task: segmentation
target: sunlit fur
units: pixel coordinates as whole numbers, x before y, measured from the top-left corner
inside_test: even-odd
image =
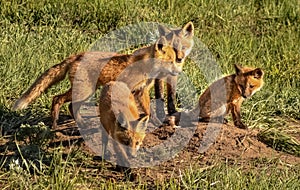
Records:
[[[262,88],[264,82],[263,81],[264,72],[259,68],[243,67],[236,65],[234,65],[236,73],[222,78],[211,84],[199,98],[199,106],[200,112],[199,116],[201,121],[210,121],[216,119],[225,117],[229,112],[232,114],[233,120],[235,125],[240,128],[248,128],[241,120],[240,112],[241,106],[245,98],[249,98],[256,92]]]

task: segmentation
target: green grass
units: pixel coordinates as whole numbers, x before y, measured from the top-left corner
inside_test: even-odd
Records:
[[[25,2],[2,0],[0,4],[0,111],[0,128],[4,135],[33,120],[37,122],[48,115],[53,95],[64,92],[68,87],[68,83],[64,82],[50,89],[30,105],[26,110],[16,113],[10,111],[12,104],[34,81],[43,71],[72,54],[87,50],[94,41],[109,32],[120,27],[141,22],[159,22],[177,26],[181,26],[191,20],[195,26],[195,36],[203,42],[209,49],[225,75],[233,72],[232,63],[264,68],[265,73],[265,86],[250,99],[245,102],[242,108],[243,120],[251,127],[266,130],[262,137],[268,143],[278,149],[299,155],[299,143],[288,134],[290,130],[289,122],[300,119],[300,25],[300,3],[296,0],[262,0],[238,1],[194,0],[190,1],[180,0],[147,1],[123,0],[117,2],[105,0],[69,0],[64,2],[56,0],[44,0],[38,1],[30,0]],[[239,168],[222,165],[209,170],[201,171],[187,171],[179,182],[174,179],[158,187],[164,189],[196,188],[194,181],[200,181],[201,188],[208,189],[212,188],[238,189],[242,188],[257,189],[278,189],[288,188],[293,189],[297,184],[297,172],[288,168],[284,171],[270,172],[264,167],[262,173],[256,173],[254,169],[248,172],[242,172]],[[50,168],[54,165],[49,165],[41,169],[39,177],[25,170],[24,172],[0,170],[0,177],[3,187],[17,189],[61,188],[60,184],[66,183],[70,189],[79,188],[78,184],[84,184],[88,183],[77,170],[68,159],[61,159],[53,156],[52,160],[60,168]],[[185,71],[195,88],[199,96],[211,81],[205,81],[201,72],[195,69],[193,62],[188,61],[185,67]],[[120,184],[111,183],[111,189],[118,188]],[[133,184],[124,182],[128,188]],[[51,171],[57,174],[49,173]]]
[[[286,166],[277,160],[260,160],[252,161],[244,165],[234,164],[227,162],[206,167],[191,166],[185,170],[175,169],[180,175],[174,174],[170,179],[166,179],[152,183],[133,183],[127,180],[121,181],[117,183],[106,179],[97,171],[93,171],[85,170],[85,166],[78,166],[79,159],[76,153],[68,154],[66,158],[59,147],[51,153],[51,162],[47,165],[39,162],[35,163],[23,158],[17,161],[12,159],[9,165],[9,169],[5,169],[1,168],[0,173],[1,189],[93,189],[107,189],[111,190],[120,189],[169,189],[173,190],[182,189],[241,189],[245,188],[250,189],[297,189],[300,187],[298,182],[299,178],[299,166]],[[83,161],[86,165],[87,160]],[[143,178],[143,176],[138,177]]]

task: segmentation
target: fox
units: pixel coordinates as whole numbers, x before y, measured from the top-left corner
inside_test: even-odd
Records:
[[[153,78],[157,77],[158,73],[164,72],[174,76],[178,75],[182,70],[182,60],[177,51],[178,47],[182,48],[181,43],[181,36],[177,35],[177,33],[172,33],[172,35],[160,35],[159,39],[154,44],[138,49],[131,54],[121,54],[110,52],[85,52],[71,56],[60,63],[53,66],[40,75],[24,94],[14,103],[12,110],[15,111],[26,108],[27,106],[50,87],[65,79],[67,74],[72,87],[64,93],[53,97],[51,110],[52,124],[53,129],[57,128],[57,121],[59,117],[59,111],[61,106],[65,103],[73,101],[69,106],[69,110],[71,115],[76,121],[80,123],[82,119],[79,113],[79,109],[85,100],[92,96],[97,88],[106,84],[111,81],[115,81],[125,70],[130,74],[129,68],[134,68],[135,67],[128,67],[134,63],[142,63],[146,65],[137,68],[145,69],[143,74]],[[135,93],[136,95],[146,93],[145,95],[141,95],[139,99],[148,98],[148,90],[135,90],[145,83],[130,85],[130,89],[140,93]],[[126,74],[123,74],[123,82],[128,84],[132,78],[132,76],[126,78]],[[168,48],[167,54],[164,49],[167,45],[174,48]],[[162,58],[164,56],[166,60],[162,62],[156,61]],[[164,30],[162,25],[159,26],[159,31]],[[142,106],[147,111],[148,109],[148,105]],[[186,30],[185,27],[181,30]],[[158,78],[163,78],[163,75]]]
[[[183,70],[180,63],[178,66],[176,63],[176,54],[172,45],[172,41],[170,44],[163,35],[156,45],[156,49],[161,49],[155,53],[157,60],[151,60],[158,63],[153,66],[152,62],[140,63],[134,63],[126,68],[120,75],[116,81],[111,81],[103,86],[99,99],[99,109],[100,121],[105,130],[106,131],[102,131],[102,146],[103,155],[105,155],[108,142],[108,134],[117,142],[113,143],[116,152],[120,153],[117,157],[117,166],[123,171],[130,172],[130,168],[121,166],[125,164],[129,166],[130,164],[128,160],[130,156],[136,156],[139,148],[146,134],[146,130],[150,115],[150,90],[154,84],[154,79],[170,75],[176,75]]]
[[[167,91],[166,95],[167,99],[167,114],[171,115],[177,112],[176,107],[176,94],[177,80],[178,76],[169,76],[163,79],[156,79],[154,85],[155,91],[156,107],[155,111],[158,119],[162,121],[165,117],[165,113],[164,109],[165,105],[164,94],[164,83],[166,82]],[[178,36],[174,43],[174,47],[176,51],[176,62],[184,64],[185,60],[190,53],[194,45],[194,39],[193,41],[194,31],[194,26],[192,22],[188,22],[182,29],[172,29],[165,27],[160,27],[159,30],[160,34],[165,36],[169,40],[173,38],[172,36]]]
[[[102,139],[103,153],[105,153],[108,141],[108,134],[117,142],[129,147],[130,152],[126,152],[123,148],[119,148],[119,152],[121,153],[124,158],[128,159],[129,156],[136,156],[138,150],[142,144],[142,142],[146,134],[147,125],[149,120],[149,115],[140,115],[136,101],[134,96],[131,91],[125,83],[120,81],[111,81],[102,88],[99,100],[99,105],[100,121],[105,130],[106,130],[107,134],[102,135]]]
[[[264,83],[263,79],[264,73],[261,68],[243,67],[237,64],[234,64],[235,74],[223,77],[210,85],[199,98],[199,106],[197,110],[199,114],[199,121],[208,122],[211,120],[221,121],[219,120],[222,119],[230,112],[235,126],[242,129],[246,129],[249,127],[242,122],[240,113],[242,104],[244,100],[250,97],[262,88]],[[226,118],[224,121],[226,122]]]

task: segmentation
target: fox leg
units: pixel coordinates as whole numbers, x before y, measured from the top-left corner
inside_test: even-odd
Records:
[[[82,127],[84,127],[83,119],[82,118],[80,114],[80,108],[83,103],[90,97],[92,96],[95,91],[94,87],[93,85],[83,84],[84,88],[79,88],[79,85],[77,85],[72,91],[71,89],[72,95],[72,101],[70,105],[69,106],[69,110],[72,116],[76,122],[78,124]]]
[[[247,129],[248,128],[241,120],[240,110],[241,106],[240,104],[236,105],[233,105],[231,108],[231,112],[234,124],[236,126],[239,128],[243,129]]]
[[[58,95],[53,98],[51,111],[52,121],[52,127],[54,130],[57,126],[57,121],[59,117],[59,112],[60,108],[64,103],[69,102],[72,100],[72,89],[69,89],[66,93],[59,95]]]
[[[69,110],[74,120],[82,126],[83,126],[83,120],[81,116],[79,111],[81,106],[83,102],[84,101],[80,102],[82,101],[78,102],[70,103],[68,109],[69,107]]]
[[[127,148],[125,147],[120,143],[116,141],[114,143],[114,148],[116,153],[117,159],[116,157],[117,161],[116,170],[124,174],[124,179],[132,181],[135,180],[136,177],[135,176],[132,172],[130,163],[129,159],[129,155],[128,150],[124,150]]]
[[[163,121],[165,117],[164,104],[164,83],[163,79],[155,79],[155,85],[154,83],[155,91],[156,107],[156,114],[157,118],[161,121]]]
[[[139,106],[140,111],[142,112],[141,114],[145,116],[148,115],[150,115],[150,97],[148,88],[144,88],[144,89],[134,92],[134,96],[136,101]]]
[[[176,98],[176,94],[177,80],[177,76],[171,76],[167,77],[167,106],[168,114],[171,115],[177,112],[176,107],[175,109]]]
[[[108,135],[109,135],[104,128],[101,129],[102,133],[102,160],[106,159],[105,158],[105,155],[107,151],[108,139],[109,138]]]
[[[210,122],[223,123],[227,123],[227,119],[226,121],[225,117],[227,113],[227,106],[225,105],[223,105],[213,111],[211,111],[211,106],[215,107],[217,106],[211,105],[210,106],[204,107],[203,106],[201,111],[200,109],[200,113],[199,120],[201,122]]]

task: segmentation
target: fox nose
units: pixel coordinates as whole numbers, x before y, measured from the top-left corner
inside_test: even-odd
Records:
[[[137,156],[137,150],[133,150],[130,155],[132,156],[130,157],[136,158]]]
[[[182,63],[183,62],[183,58],[176,58],[176,62],[178,63]]]
[[[244,93],[243,92],[242,97],[245,99],[251,96],[251,94]]]

